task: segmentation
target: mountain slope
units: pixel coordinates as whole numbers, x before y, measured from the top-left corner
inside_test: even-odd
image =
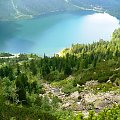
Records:
[[[65,0],[38,0],[31,1],[27,0],[5,0],[7,1],[1,0],[0,3],[0,19],[11,19],[24,18],[28,17],[26,18],[31,18],[33,16],[40,15],[52,12],[63,11],[64,11],[70,8],[70,7],[69,3]]]
[[[120,12],[119,14],[120,8],[120,1],[118,0],[109,0],[109,2],[104,0],[36,0],[32,1],[28,0],[0,0],[0,20],[18,19],[23,18],[32,18],[34,16],[45,14],[47,14],[51,12],[57,12],[71,10],[69,11],[74,10],[92,10],[100,12],[101,11],[107,12],[119,18],[120,16]]]
[[[110,14],[119,18],[120,18],[120,1],[118,0],[108,0],[110,1],[104,0],[71,0],[71,3],[77,6],[90,9],[95,9],[102,10],[109,13]]]

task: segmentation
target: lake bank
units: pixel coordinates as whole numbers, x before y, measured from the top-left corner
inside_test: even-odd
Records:
[[[106,13],[98,13],[87,11],[84,11],[80,12],[72,12],[66,13],[52,14],[47,16],[39,17],[32,19],[28,20],[24,20],[5,22],[0,22],[0,27],[2,28],[0,31],[1,32],[0,39],[1,39],[0,46],[0,50],[1,52],[20,53],[35,53],[41,55],[45,53],[50,56],[54,54],[55,53],[57,53],[65,48],[70,47],[72,43],[73,44],[79,43],[83,44],[84,43],[91,43],[100,39],[109,40],[113,31],[117,28],[119,27],[119,20],[116,18]]]

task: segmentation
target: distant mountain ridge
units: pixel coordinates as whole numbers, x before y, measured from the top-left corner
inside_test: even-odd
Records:
[[[21,19],[24,18],[31,18],[35,16],[46,14],[48,14],[52,12],[69,11],[82,9],[83,10],[88,10],[101,11],[105,11],[115,16],[120,17],[120,1],[116,0],[111,0],[107,1],[103,0],[36,0],[32,1],[28,0],[0,0],[0,20]]]

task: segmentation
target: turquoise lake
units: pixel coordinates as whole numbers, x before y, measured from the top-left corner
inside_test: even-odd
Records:
[[[7,21],[1,21],[0,24],[0,50],[1,52],[22,53],[35,53],[41,55],[45,53],[47,54],[45,55],[52,55],[67,47],[69,47],[73,44],[78,43],[92,43],[93,41],[97,41],[100,39],[109,40],[113,31],[117,28],[119,27],[119,20],[116,18],[106,13],[98,13],[82,11],[83,12],[79,11],[80,12],[64,13],[54,14],[43,16],[28,20]]]

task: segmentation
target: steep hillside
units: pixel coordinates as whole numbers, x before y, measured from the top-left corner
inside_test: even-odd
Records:
[[[19,56],[14,57],[7,57],[12,55],[8,53],[1,53],[0,62],[0,120],[56,120],[120,120],[120,64],[120,28],[114,31],[111,41],[105,41],[101,40],[98,42],[91,44],[80,44],[74,45],[70,48],[64,50],[64,56],[54,55],[53,57],[49,57],[45,55],[42,57],[35,55],[20,54]]]
[[[56,12],[63,11],[70,9],[72,9],[71,5],[65,0],[37,0],[32,1],[26,0],[5,0],[7,1],[1,0],[0,3],[0,19],[2,20],[11,19],[26,18],[30,18],[37,15],[40,15],[52,12]]]
[[[108,0],[110,1],[104,0],[71,0],[71,3],[79,7],[82,7],[87,9],[100,10],[107,12],[112,15],[117,17],[120,18],[120,11],[119,13],[120,9],[120,1],[118,0]]]
[[[104,0],[70,0],[36,0],[32,1],[26,0],[1,0],[0,3],[0,20],[18,19],[23,18],[32,18],[34,16],[46,14],[53,12],[57,12],[71,10],[90,10],[101,12],[107,12],[119,18],[120,16],[120,12],[119,14],[120,8],[120,1],[116,0],[109,0],[109,2]]]

